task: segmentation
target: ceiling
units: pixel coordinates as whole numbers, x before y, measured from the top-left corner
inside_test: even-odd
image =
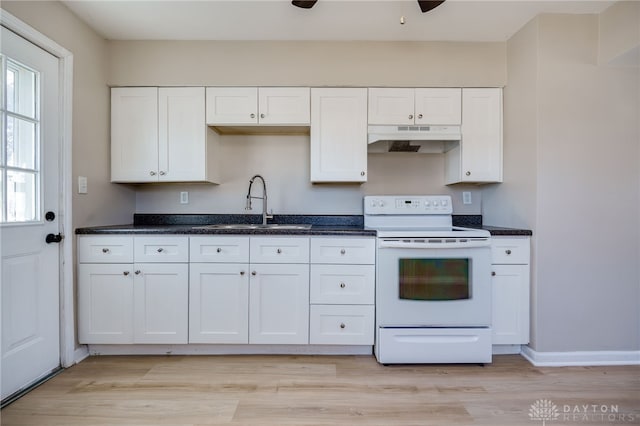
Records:
[[[142,1],[77,0],[63,2],[78,16],[105,38],[115,40],[254,40],[409,41],[505,41],[537,15],[543,13],[561,13],[598,14],[615,1],[583,0],[558,1],[550,0],[501,0],[495,1],[473,0],[449,0],[432,11],[422,14],[416,1],[410,0],[373,1],[359,0],[319,0],[312,9],[302,9],[292,6],[289,0],[198,0],[194,1],[148,0]],[[402,16],[406,24],[399,24]]]

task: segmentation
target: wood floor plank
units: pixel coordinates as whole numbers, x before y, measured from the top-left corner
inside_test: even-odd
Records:
[[[252,356],[100,356],[92,357],[67,370],[1,411],[0,422],[3,426],[107,426],[165,425],[169,426],[242,425],[399,425],[536,425],[529,416],[532,405],[545,398],[557,406],[559,415],[566,416],[564,410],[593,405],[617,408],[626,418],[619,417],[606,424],[640,424],[640,366],[536,368],[519,356],[495,356],[491,365],[404,365],[382,366],[371,356]],[[570,419],[555,425],[577,423]],[[587,424],[605,424],[591,421]]]

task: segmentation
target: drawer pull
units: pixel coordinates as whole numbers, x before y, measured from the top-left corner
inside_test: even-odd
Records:
[[[134,273],[136,274],[134,275],[140,275],[141,273],[141,271],[140,270],[136,270]]]
[[[127,276],[131,273],[128,271],[124,271],[123,274],[125,276]]]
[[[217,248],[216,251],[217,253],[221,253],[222,249],[221,248]]]
[[[496,276],[496,272],[494,271],[492,271],[491,274],[492,276]]]
[[[245,275],[245,271],[240,271],[240,275],[243,276]]]
[[[340,326],[341,329],[345,329],[346,327],[347,326],[343,323],[341,323]]]
[[[251,274],[252,276],[256,276],[257,274],[257,272],[256,271],[252,271]]]
[[[102,248],[102,253],[106,254],[109,253],[110,253],[110,249],[106,248]]]
[[[279,247],[277,250],[278,255],[279,254],[283,253],[282,252],[282,251]]]
[[[346,286],[347,285],[343,282],[340,283],[340,288],[344,289]]]
[[[346,250],[344,248],[340,250],[340,254],[342,255],[346,254]]]
[[[162,248],[158,248],[157,251],[159,253],[161,253],[165,250]]]
[[[505,252],[507,255],[511,255],[512,253],[513,252],[509,249],[505,250]]]

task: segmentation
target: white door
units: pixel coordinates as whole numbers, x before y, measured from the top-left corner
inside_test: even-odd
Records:
[[[427,125],[460,125],[462,108],[461,105],[461,88],[422,88],[415,90],[415,116],[416,124]]]
[[[58,234],[60,221],[59,214],[59,95],[58,62],[56,58],[2,27],[1,48],[2,74],[0,104],[1,126],[0,182],[2,205],[0,216],[1,288],[1,346],[1,394],[3,399],[29,386],[60,367],[59,267],[60,245],[56,243],[46,244],[45,236]]]
[[[414,116],[415,107],[414,102],[414,89],[410,88],[369,88],[368,93],[368,124],[373,125],[411,125],[415,123]]]
[[[206,125],[213,125],[236,124],[258,124],[258,89],[254,87],[239,88],[229,87],[210,87],[206,89]]]

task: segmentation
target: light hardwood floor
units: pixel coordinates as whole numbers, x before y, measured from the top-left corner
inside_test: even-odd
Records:
[[[381,366],[370,356],[142,356],[92,357],[69,369],[2,410],[1,421],[2,426],[21,425],[161,425],[182,426],[220,424],[252,425],[543,425],[541,417],[530,419],[530,408],[540,400],[546,400],[555,405],[558,418],[545,422],[549,426],[578,425],[640,424],[640,366],[536,368],[518,355],[495,356],[492,365],[439,365]],[[600,415],[602,407],[619,410],[614,417]],[[589,406],[585,413],[576,417],[575,409],[583,410],[585,405]],[[573,412],[567,418],[567,406]]]

